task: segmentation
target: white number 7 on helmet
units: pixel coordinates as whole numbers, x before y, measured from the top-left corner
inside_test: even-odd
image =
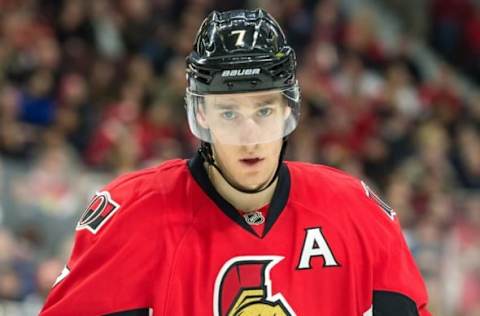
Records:
[[[244,30],[235,30],[230,33],[233,35],[234,35],[238,34],[237,41],[236,39],[235,45],[238,46],[244,46],[245,42],[244,43],[244,38],[246,31]]]

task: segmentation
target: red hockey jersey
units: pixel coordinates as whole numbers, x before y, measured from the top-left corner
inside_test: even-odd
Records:
[[[215,191],[203,167],[201,156],[188,160],[176,160],[167,162],[158,167],[120,177],[97,193],[77,224],[75,244],[70,260],[54,286],[41,312],[41,316],[72,315],[173,315],[177,316],[290,315],[309,316],[430,315],[426,309],[427,297],[425,286],[404,240],[394,211],[386,205],[362,182],[332,168],[297,162],[287,162],[281,166],[278,183],[264,222],[263,234],[259,236],[251,226],[259,218],[249,221]]]

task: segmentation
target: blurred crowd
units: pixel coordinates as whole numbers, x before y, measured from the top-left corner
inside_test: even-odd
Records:
[[[480,3],[476,0],[419,0],[413,1],[391,0],[378,1],[385,5],[389,9],[395,12],[401,19],[400,25],[403,31],[416,37],[422,39],[432,47],[444,59],[477,83],[480,83]]]
[[[410,34],[399,36],[394,48],[387,49],[377,33],[381,27],[372,10],[349,11],[336,0],[237,0],[231,1],[193,0],[0,0],[0,315],[35,315],[69,255],[75,223],[93,192],[118,174],[153,165],[174,157],[190,157],[198,142],[190,135],[183,108],[185,84],[185,56],[189,53],[197,29],[210,9],[224,10],[245,7],[264,7],[284,26],[290,43],[296,50],[299,64],[298,75],[302,92],[302,121],[289,143],[288,158],[332,165],[363,179],[378,190],[397,212],[405,230],[405,235],[428,286],[432,313],[437,316],[479,316],[480,309],[480,92],[463,93],[458,84],[458,73],[478,76],[478,57],[480,38],[479,7],[469,0],[432,0],[428,16],[432,30],[424,38],[443,54],[448,63],[440,64],[433,79],[425,77],[411,52]],[[447,8],[469,2],[469,22]],[[453,32],[448,28],[460,20],[462,31]],[[462,43],[463,50],[445,43],[453,39]],[[445,49],[456,55],[454,60]]]

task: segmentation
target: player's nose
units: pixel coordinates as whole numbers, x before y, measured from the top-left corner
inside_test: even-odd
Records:
[[[242,145],[242,153],[243,153],[248,156],[253,156],[257,153],[260,146],[260,144],[256,143],[248,143],[250,144],[246,144]]]
[[[247,119],[246,119],[243,125],[240,133],[241,143],[249,145],[250,144],[258,144],[262,136],[262,130],[261,128],[253,118],[249,118]]]

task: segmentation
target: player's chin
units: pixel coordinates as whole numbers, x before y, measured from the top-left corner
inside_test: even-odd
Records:
[[[253,190],[263,186],[269,181],[269,175],[264,172],[259,171],[257,172],[253,172],[251,171],[243,175],[243,186],[249,189]]]
[[[258,189],[263,187],[264,185],[264,183],[263,182],[257,183],[250,182],[242,185],[243,188],[249,190],[258,190]]]

